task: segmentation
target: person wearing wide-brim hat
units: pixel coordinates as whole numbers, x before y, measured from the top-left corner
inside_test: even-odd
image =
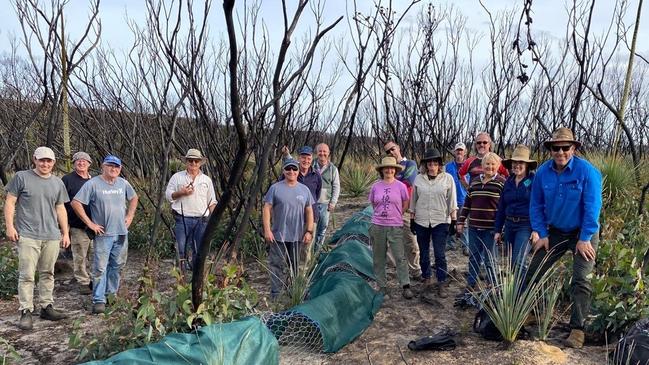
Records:
[[[534,252],[526,278],[528,285],[532,279],[537,280],[569,250],[573,252],[573,265],[571,285],[572,313],[570,321],[571,333],[565,341],[566,346],[578,348],[583,347],[585,321],[589,313],[592,288],[589,277],[593,269],[598,245],[599,217],[602,204],[602,177],[600,172],[586,160],[575,155],[575,149],[581,146],[570,129],[561,127],[555,130],[550,139],[543,144],[550,151],[552,159],[540,165],[533,180],[530,204],[530,219]],[[535,272],[541,273],[534,277]]]
[[[410,281],[407,262],[405,258],[405,250],[403,236],[403,212],[407,210],[409,205],[409,197],[406,185],[396,179],[396,173],[404,168],[391,156],[386,156],[375,167],[376,171],[380,173],[381,179],[374,183],[371,188],[368,199],[373,208],[372,224],[369,231],[373,252],[373,268],[381,294],[387,295],[386,259],[388,246],[390,248],[396,264],[398,281],[403,290],[402,294],[405,299],[411,299],[415,296],[410,287]]]
[[[185,164],[185,170],[175,173],[169,180],[165,193],[166,199],[171,203],[171,207],[175,220],[175,226],[174,231],[177,244],[178,264],[181,270],[191,270],[190,262],[195,263],[196,254],[207,224],[207,219],[216,206],[217,202],[214,187],[211,178],[201,171],[201,167],[207,159],[198,149],[190,148],[182,158]],[[191,251],[193,259],[189,259]]]
[[[445,254],[446,242],[449,230],[449,224],[456,219],[457,211],[457,205],[455,181],[452,176],[444,171],[442,157],[438,149],[427,149],[420,161],[421,169],[415,180],[410,206],[411,220],[411,229],[416,235],[420,253],[420,265],[425,288],[430,288],[432,273],[430,259],[430,247],[432,243],[435,262],[437,285],[437,294],[442,298],[446,297],[447,277],[447,264]]]
[[[529,216],[530,199],[534,175],[531,171],[537,168],[537,161],[530,159],[530,149],[524,145],[517,145],[509,159],[504,159],[502,163],[511,173],[505,182],[498,206],[494,230],[494,240],[500,242],[504,232],[505,250],[509,250],[512,266],[522,279],[526,269],[526,257],[529,251],[529,242],[532,231]]]

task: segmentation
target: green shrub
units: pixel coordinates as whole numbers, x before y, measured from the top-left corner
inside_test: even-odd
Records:
[[[0,299],[7,299],[17,294],[18,272],[18,259],[17,254],[14,249],[8,246],[0,246]]]
[[[598,154],[595,154],[588,157],[591,162],[601,171],[603,180],[603,192],[605,206],[613,202],[625,199],[630,192],[636,187],[636,183],[633,164],[628,160],[618,156],[616,157]]]
[[[341,178],[342,192],[346,195],[353,197],[357,197],[362,196],[368,193],[371,186],[377,179],[378,177],[371,164],[355,163],[351,163],[345,167],[341,173]]]
[[[13,346],[7,340],[0,336],[0,365],[16,364],[20,363],[21,358],[19,354]]]

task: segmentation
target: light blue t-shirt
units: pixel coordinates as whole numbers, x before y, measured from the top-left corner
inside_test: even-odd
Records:
[[[272,204],[272,230],[275,240],[282,242],[297,242],[301,241],[304,233],[305,213],[304,214],[305,207],[310,206],[315,203],[308,186],[298,182],[295,186],[289,186],[284,179],[272,185],[269,189],[264,198],[264,203]]]
[[[125,223],[126,211],[126,202],[137,196],[129,182],[119,176],[113,184],[109,184],[100,176],[96,176],[85,183],[76,195],[74,199],[90,207],[92,220],[95,223],[104,227],[105,236],[127,235],[128,231]]]

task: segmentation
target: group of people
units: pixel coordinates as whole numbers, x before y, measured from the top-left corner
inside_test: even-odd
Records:
[[[376,167],[380,179],[370,189],[369,200],[374,209],[369,233],[373,249],[374,271],[380,291],[387,294],[386,263],[389,248],[396,266],[397,278],[404,298],[412,299],[411,279],[422,280],[425,291],[434,291],[440,297],[447,297],[448,273],[445,252],[449,235],[454,233],[466,244],[469,258],[466,291],[475,291],[481,264],[486,266],[488,286],[494,284],[494,261],[497,257],[496,244],[503,243],[503,250],[510,252],[511,267],[527,285],[533,280],[537,280],[569,250],[574,255],[571,291],[572,299],[571,332],[565,343],[570,347],[582,347],[584,340],[583,326],[589,309],[592,289],[588,277],[594,266],[598,242],[599,216],[602,203],[602,174],[588,161],[574,154],[581,145],[568,128],[558,128],[544,144],[552,158],[540,165],[530,157],[530,149],[523,145],[516,146],[510,158],[503,160],[491,150],[492,141],[488,133],[482,132],[476,135],[474,143],[476,154],[466,159],[466,146],[462,143],[456,144],[454,160],[444,166],[440,152],[435,149],[426,150],[417,167],[416,163],[403,157],[397,143],[389,142],[383,146],[386,155]],[[433,285],[430,257],[432,244],[436,281]],[[409,267],[419,267],[420,273],[409,273]],[[533,252],[528,268],[526,263],[529,251]]]

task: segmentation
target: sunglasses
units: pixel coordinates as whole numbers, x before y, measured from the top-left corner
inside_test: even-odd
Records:
[[[291,165],[286,167],[285,166],[284,171],[298,171],[298,167]]]
[[[185,160],[189,163],[199,163],[203,160],[199,159],[187,159]]]
[[[560,146],[556,145],[552,145],[550,149],[554,152],[559,152],[560,150],[566,152],[568,152],[572,147],[572,145],[562,145]]]
[[[490,143],[487,141],[476,141],[476,145],[486,145]]]
[[[396,147],[393,147],[385,151],[387,155],[388,153],[388,155],[393,151],[394,151]]]

